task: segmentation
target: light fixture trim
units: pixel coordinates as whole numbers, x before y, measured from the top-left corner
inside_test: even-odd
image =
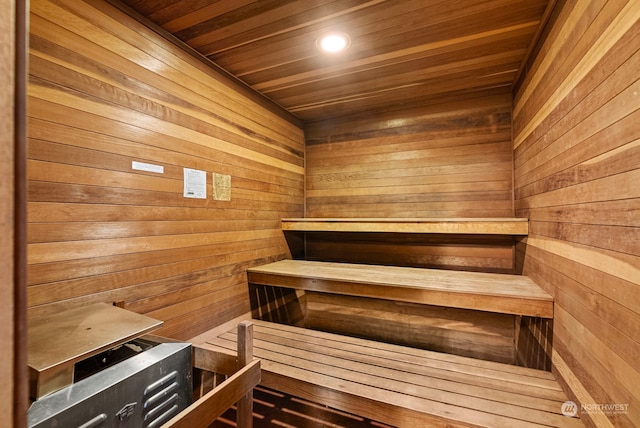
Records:
[[[333,31],[322,35],[317,39],[316,44],[319,49],[324,52],[329,53],[337,53],[342,52],[349,47],[351,42],[350,38],[347,34],[342,32]]]

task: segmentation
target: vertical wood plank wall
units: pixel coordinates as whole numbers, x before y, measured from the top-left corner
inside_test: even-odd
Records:
[[[159,333],[178,338],[189,338],[223,321],[250,310],[245,271],[247,267],[288,257],[288,250],[280,228],[280,217],[303,216],[304,138],[302,129],[293,121],[234,90],[206,66],[153,31],[102,1],[31,1],[31,31],[29,105],[28,305],[31,311],[45,313],[97,301],[123,302],[125,308],[166,321]],[[183,171],[185,167],[207,172],[207,199],[183,198]],[[212,200],[212,172],[231,175],[231,201]],[[164,174],[132,170],[132,160],[164,167]]]
[[[492,93],[470,95],[466,98],[361,116],[308,124],[305,129],[307,142],[306,163],[306,216],[311,217],[505,217],[513,216],[511,128],[511,95],[502,89]],[[476,270],[511,272],[513,267],[513,243],[511,238],[422,235],[401,235],[341,234],[337,237],[326,234],[307,234],[307,259],[316,259]]]
[[[0,412],[9,427],[14,425],[14,411],[17,404],[14,383],[16,349],[15,322],[16,309],[14,305],[15,285],[14,269],[15,250],[14,246],[15,182],[15,135],[14,118],[15,60],[13,54],[15,50],[15,6],[13,2],[2,0],[0,4],[0,52],[4,53],[0,67],[0,214],[0,232],[2,236],[0,243],[0,258],[2,265],[0,272],[0,343],[2,347],[0,362],[0,378],[4,380],[0,389]]]
[[[606,414],[593,407],[583,417],[597,426],[640,427],[640,251],[640,74],[640,1],[567,0],[556,15],[554,22],[516,95],[514,108],[515,190],[516,215],[530,217],[530,234],[518,247],[518,261],[522,270],[555,297],[552,362],[554,371],[570,386],[579,404],[619,404],[623,406],[622,414]]]

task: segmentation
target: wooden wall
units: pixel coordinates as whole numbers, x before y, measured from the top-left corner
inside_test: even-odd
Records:
[[[377,299],[312,292],[306,292],[303,302],[304,321],[300,325],[309,328],[417,348],[515,365],[515,316],[505,314]]]
[[[578,404],[619,404],[628,407],[618,415],[605,415],[592,408],[582,418],[590,418],[595,426],[640,427],[640,234],[640,80],[640,1],[567,0],[559,2],[551,27],[515,97],[514,114],[515,181],[516,215],[530,217],[530,235],[518,247],[518,260],[522,270],[556,298],[551,361],[554,370],[571,389]]]
[[[509,217],[513,215],[512,187],[511,112],[511,95],[499,89],[491,93],[484,93],[405,109],[308,124],[305,129],[307,141],[306,166],[306,217]],[[513,243],[511,238],[424,235],[356,234],[307,234],[306,258],[316,259],[505,272],[513,270]]]
[[[123,303],[125,308],[166,321],[159,334],[186,339],[250,309],[245,269],[249,266],[284,258],[290,255],[280,228],[280,217],[303,216],[304,138],[301,126],[284,114],[249,96],[191,55],[104,1],[42,0],[31,2],[31,31],[29,105],[28,305],[33,312],[46,313],[98,301]],[[183,198],[183,171],[185,167],[207,171],[207,199]],[[212,200],[212,172],[231,175],[231,201]],[[163,174],[132,170],[132,160],[165,167]]]
[[[307,200],[306,213],[308,217],[499,217],[512,215],[511,180],[511,101],[508,93],[479,96],[396,111],[386,111],[338,120],[312,123],[306,126],[307,150]]]
[[[25,15],[25,2],[0,0],[0,68],[0,233],[2,237],[0,241],[0,366],[0,412],[3,423],[8,427],[26,427],[26,410],[28,406],[26,352],[24,294],[25,269],[24,262],[25,252],[24,235],[25,227],[21,223],[25,214],[24,188],[25,176],[24,166],[25,162],[25,104],[24,87],[26,79],[25,61],[26,53]]]
[[[14,141],[14,81],[15,73],[13,57],[4,59],[0,64],[0,203],[2,209],[0,219],[0,232],[4,238],[0,242],[0,258],[4,267],[0,271],[0,342],[4,348],[0,362],[0,378],[8,380],[0,388],[0,413],[7,416],[8,426],[12,426],[15,398],[14,394],[15,334],[15,319],[14,304],[15,282],[14,270],[15,262],[14,239],[15,200],[14,196],[15,186],[14,154],[15,148]],[[0,47],[2,52],[12,53],[15,49],[15,37],[12,8],[9,2],[2,1],[0,11]]]

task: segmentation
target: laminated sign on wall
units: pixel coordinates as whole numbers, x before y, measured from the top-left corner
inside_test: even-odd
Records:
[[[191,198],[206,199],[206,172],[204,171],[186,168],[184,168],[184,197]]]

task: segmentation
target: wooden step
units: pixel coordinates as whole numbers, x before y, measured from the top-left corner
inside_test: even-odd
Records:
[[[402,267],[295,260],[284,260],[248,269],[249,283],[321,292],[375,298],[432,305],[547,318],[553,318],[553,298],[526,276]]]
[[[568,399],[551,373],[532,369],[377,342],[262,321],[254,320],[254,355],[262,361],[262,385],[351,413],[399,427],[429,427],[472,426],[495,427],[574,427],[583,426],[580,420],[563,416],[560,407]],[[199,340],[212,349],[234,351],[236,346],[235,324],[231,323],[207,334],[199,336]]]
[[[287,231],[320,232],[373,232],[396,233],[421,233],[444,234],[473,234],[508,235],[520,236],[528,234],[528,219],[524,218],[286,218],[281,220],[282,230]]]

